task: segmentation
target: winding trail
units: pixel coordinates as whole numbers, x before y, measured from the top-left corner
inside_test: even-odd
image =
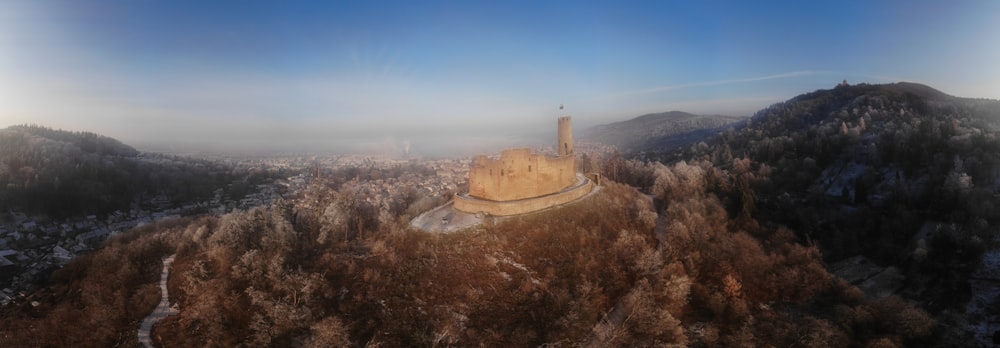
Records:
[[[163,268],[161,274],[160,286],[161,294],[161,299],[158,305],[143,321],[138,331],[138,338],[143,347],[154,347],[150,336],[150,332],[154,324],[158,321],[168,316],[178,313],[178,309],[170,307],[167,285],[167,281],[170,267],[176,255],[175,254],[163,259]]]

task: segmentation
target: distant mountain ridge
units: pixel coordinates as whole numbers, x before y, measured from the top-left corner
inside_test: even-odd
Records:
[[[595,126],[586,130],[583,135],[584,139],[616,146],[625,151],[640,151],[684,144],[713,135],[723,128],[746,119],[741,117],[714,115],[707,116],[678,111],[670,111],[642,115],[629,120]]]

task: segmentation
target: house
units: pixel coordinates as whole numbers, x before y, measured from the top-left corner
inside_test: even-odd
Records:
[[[15,250],[8,249],[6,250],[0,250],[0,267],[11,266],[15,265],[15,263],[11,261],[6,257],[16,255],[19,253]]]
[[[110,232],[104,227],[96,229],[81,234],[76,236],[76,239],[81,243],[91,244],[91,243],[103,241],[103,240]]]
[[[68,260],[72,259],[74,255],[69,251],[57,245],[52,250],[53,256],[56,258],[64,260]]]

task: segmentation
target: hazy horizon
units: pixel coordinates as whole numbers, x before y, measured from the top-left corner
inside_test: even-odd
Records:
[[[998,98],[1000,49],[989,44],[1000,29],[1000,3],[794,2],[757,3],[701,2],[693,4],[535,3],[469,4],[465,3],[301,4],[258,2],[133,2],[11,1],[0,6],[0,127],[25,123],[104,134],[139,148],[203,146],[224,149],[312,150],[317,151],[391,147],[409,143],[416,151],[466,150],[554,140],[556,116],[572,115],[577,133],[590,126],[624,120],[647,113],[670,111],[745,116],[774,103],[845,80],[851,83],[919,82],[956,96]]]

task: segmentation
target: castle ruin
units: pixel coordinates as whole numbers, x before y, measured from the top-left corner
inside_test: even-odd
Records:
[[[569,116],[558,118],[558,155],[550,156],[534,153],[530,149],[522,148],[503,150],[498,159],[483,155],[477,156],[469,173],[469,193],[456,195],[453,208],[466,213],[483,213],[498,216],[513,215],[536,211],[572,201],[586,195],[594,188],[591,180],[577,173],[576,166],[571,120]]]

